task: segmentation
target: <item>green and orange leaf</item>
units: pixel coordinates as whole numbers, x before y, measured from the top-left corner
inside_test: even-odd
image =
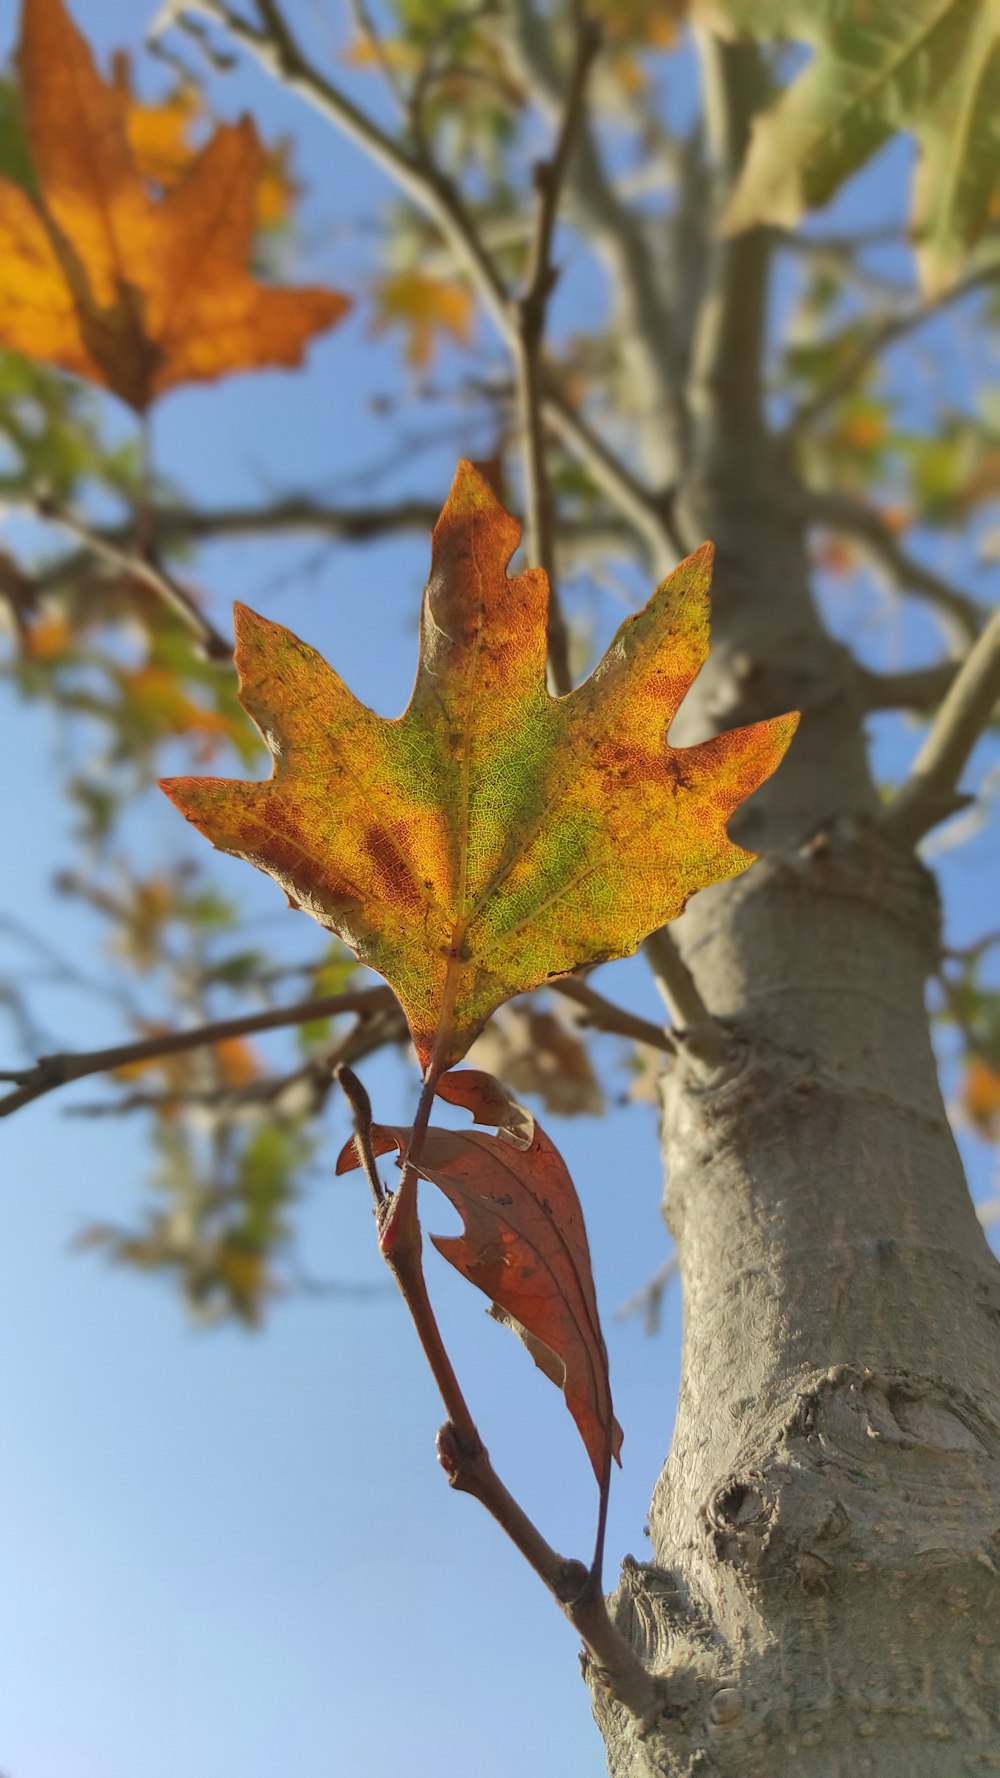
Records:
[[[649,932],[679,914],[694,891],[744,871],[754,858],[727,838],[726,823],[736,808],[777,767],[798,722],[784,715],[680,750],[666,744],[667,730],[707,653],[710,550],[706,545],[678,567],[639,614],[625,621],[591,678],[566,698],[552,698],[546,687],[547,580],[538,569],[508,579],[505,569],[519,541],[519,528],[472,465],[462,464],[435,532],[415,689],[404,716],[386,721],[361,704],[319,655],[284,628],[237,606],[237,653],[242,701],[275,755],[274,775],[266,784],[190,778],[165,780],[163,787],[183,813],[220,849],[253,861],[390,983],[404,1008],[421,1062],[438,1072],[460,1059],[497,1005],[580,965],[632,953]]]
[[[256,199],[266,159],[251,121],[220,128],[164,198],[151,196],[129,145],[129,95],[99,76],[88,46],[59,0],[25,0],[19,56],[26,126],[39,195],[0,181],[0,345],[64,369],[112,390],[139,412],[177,384],[214,379],[234,371],[300,362],[307,340],[340,319],[349,305],[347,297],[328,289],[281,289],[262,286],[249,276]]]

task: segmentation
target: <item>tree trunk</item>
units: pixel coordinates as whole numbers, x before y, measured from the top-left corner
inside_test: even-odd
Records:
[[[766,277],[766,244],[750,236],[719,249],[693,377],[693,469],[681,515],[689,537],[716,541],[712,654],[671,734],[681,741],[798,706],[804,723],[785,763],[730,831],[763,858],[748,875],[698,895],[674,930],[706,1004],[733,1036],[732,1058],[711,1068],[690,1054],[669,1071],[663,1085],[667,1221],[678,1245],[686,1321],[681,1395],[672,1451],[651,1501],[652,1563],[626,1560],[615,1603],[618,1620],[650,1667],[666,1676],[670,1706],[647,1734],[598,1694],[594,1702],[613,1773],[783,1778],[966,1778],[1000,1769],[1000,1273],[976,1219],[939,1091],[923,993],[939,942],[935,882],[916,858],[881,837],[853,659],[825,633],[810,596],[799,494],[790,468],[762,429],[757,375]]]

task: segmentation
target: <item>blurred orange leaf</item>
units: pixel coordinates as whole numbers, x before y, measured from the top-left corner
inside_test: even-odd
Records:
[[[373,330],[378,336],[393,327],[401,327],[407,336],[406,356],[408,365],[416,369],[425,368],[432,360],[438,339],[443,334],[462,344],[468,344],[471,332],[474,304],[470,292],[461,284],[431,276],[416,270],[397,272],[382,280],[377,289]]]
[[[990,1140],[1000,1139],[1000,1072],[982,1057],[972,1057],[969,1061],[962,1080],[960,1090],[962,1106],[970,1121],[980,1134]]]
[[[148,663],[138,668],[119,670],[116,675],[123,694],[135,706],[144,727],[160,734],[193,735],[197,740],[196,755],[201,762],[209,759],[230,732],[230,720],[217,711],[196,704],[186,695],[175,671],[158,663]]]
[[[37,200],[12,183],[0,182],[0,344],[108,387],[139,412],[175,385],[271,365],[299,363],[308,338],[339,320],[350,303],[332,289],[276,289],[257,284],[247,272],[253,243],[255,197],[265,157],[251,121],[220,128],[164,199],[151,197],[129,146],[126,96],[101,76],[61,0],[25,0],[19,56],[27,133],[40,193]]]
[[[191,83],[180,83],[160,101],[143,104],[132,92],[129,58],[122,52],[114,57],[113,71],[116,88],[123,95],[128,143],[139,177],[169,192],[179,183],[200,151],[192,132],[205,115],[202,97]],[[298,190],[291,168],[291,144],[285,139],[266,147],[254,194],[254,224],[261,229],[277,228],[286,221]]]

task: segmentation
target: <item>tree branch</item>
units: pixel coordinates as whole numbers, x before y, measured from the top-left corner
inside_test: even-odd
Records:
[[[548,984],[551,990],[574,1002],[585,1010],[586,1017],[582,1022],[586,1025],[604,1032],[629,1038],[667,1053],[676,1053],[677,1045],[671,1032],[618,1006],[578,977],[566,977],[553,980]]]
[[[167,0],[150,29],[154,40],[170,28],[191,29],[191,15],[200,15],[220,25],[269,73],[301,97],[358,146],[438,228],[479,295],[495,330],[513,355],[517,351],[517,320],[506,286],[453,182],[424,155],[411,153],[367,116],[306,57],[274,0],[258,0],[263,29],[252,24],[222,0]],[[546,388],[542,412],[566,446],[584,462],[611,502],[654,543],[658,557],[669,556],[674,547],[656,496],[645,491],[558,391]]]
[[[121,533],[121,541],[114,541],[47,495],[38,495],[33,503],[37,516],[55,524],[75,537],[89,550],[118,569],[123,575],[140,581],[157,595],[191,632],[207,658],[223,661],[232,660],[233,644],[215,628],[183,586],[129,545]]]
[[[785,430],[785,438],[797,437],[854,387],[873,362],[892,346],[931,320],[936,318],[970,294],[994,283],[1000,278],[1000,266],[992,265],[977,270],[928,301],[886,318],[873,329],[836,373],[792,414]]]
[[[498,1477],[482,1444],[470,1453],[459,1443],[449,1420],[438,1433],[438,1454],[452,1487],[477,1499],[501,1526],[558,1603],[583,1640],[600,1684],[644,1726],[652,1726],[667,1702],[665,1686],[644,1667],[612,1621],[598,1583],[595,1587],[592,1572],[579,1561],[564,1559],[552,1548]]]
[[[31,1068],[18,1071],[0,1071],[0,1079],[14,1083],[15,1090],[0,1098],[0,1117],[9,1115],[32,1101],[65,1084],[90,1075],[216,1043],[232,1038],[304,1023],[350,1011],[369,1016],[397,1005],[390,988],[381,986],[300,1001],[289,1006],[220,1021],[97,1050],[82,1052],[61,1052],[40,1058]]]
[[[840,493],[808,491],[803,494],[803,516],[807,522],[853,538],[864,545],[888,573],[899,589],[925,599],[951,620],[951,626],[966,643],[977,636],[991,608],[957,588],[942,576],[926,567],[904,549],[877,509]]]
[[[724,1028],[713,1018],[700,994],[693,976],[668,929],[662,926],[644,941],[642,949],[650,964],[657,985],[676,1027],[674,1043],[710,1066],[723,1063],[732,1053],[732,1040]]]
[[[552,690],[564,697],[572,690],[568,633],[559,601],[556,574],[555,514],[547,467],[543,414],[544,392],[542,358],[549,301],[558,275],[552,256],[555,229],[567,167],[581,117],[588,78],[601,42],[598,28],[581,9],[577,16],[572,64],[568,75],[562,119],[550,160],[536,164],[533,175],[538,199],[534,234],[529,254],[526,286],[517,306],[517,369],[524,449],[528,557],[545,572],[549,583],[548,654]]]
[[[773,244],[770,230],[756,228],[715,241],[709,261],[708,277],[693,345],[688,397],[693,421],[702,434],[702,456],[717,462],[725,454],[734,435],[763,432],[764,422],[762,376],[770,259]],[[747,42],[724,42],[703,26],[694,27],[694,36],[702,66],[705,128],[711,163],[714,207],[718,214],[729,196],[746,152],[753,116],[766,97],[764,65],[757,45]]]
[[[857,679],[862,707],[868,711],[889,710],[931,710],[941,703],[961,668],[961,659],[955,658],[930,664],[924,667],[893,673],[880,673],[858,665]]]
[[[900,845],[913,846],[933,827],[969,800],[957,794],[958,782],[974,746],[989,723],[1000,698],[1000,614],[998,610],[968,653],[918,754],[911,773],[886,810],[882,820],[882,830]]]
[[[677,479],[683,427],[681,352],[667,331],[668,306],[641,213],[630,211],[608,173],[592,128],[584,115],[576,128],[574,149],[567,168],[568,188],[573,200],[574,216],[585,222],[587,233],[611,274],[618,313],[616,332],[623,356],[634,359],[633,380],[647,419],[644,456],[648,466],[666,482]],[[514,0],[510,8],[510,35],[520,75],[543,111],[555,120],[562,114],[566,79],[553,48],[550,20],[528,0]]]

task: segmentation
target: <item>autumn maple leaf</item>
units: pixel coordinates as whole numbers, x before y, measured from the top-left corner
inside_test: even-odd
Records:
[[[183,778],[163,781],[168,796],[218,848],[253,861],[390,983],[404,1008],[421,1062],[435,1073],[459,1060],[494,1009],[510,997],[579,966],[631,953],[651,930],[679,914],[694,890],[738,874],[754,860],[725,835],[728,816],[778,765],[799,719],[788,714],[678,750],[666,745],[666,731],[707,652],[710,545],[683,561],[639,614],[625,621],[592,677],[568,697],[552,698],[546,688],[547,579],[540,570],[505,576],[521,530],[470,463],[461,465],[435,532],[415,690],[403,717],[384,720],[358,701],[323,659],[286,629],[237,606],[237,654],[242,700],[275,756],[275,774],[266,784]]]
[[[37,195],[0,181],[0,344],[109,388],[139,412],[178,383],[210,380],[237,370],[299,363],[309,337],[336,322],[350,305],[346,296],[325,288],[282,289],[263,287],[249,276],[257,188],[266,157],[250,120],[220,128],[167,196],[154,200],[137,170],[128,139],[128,95],[100,77],[87,44],[59,0],[25,0],[19,56],[26,128],[38,186]]]

